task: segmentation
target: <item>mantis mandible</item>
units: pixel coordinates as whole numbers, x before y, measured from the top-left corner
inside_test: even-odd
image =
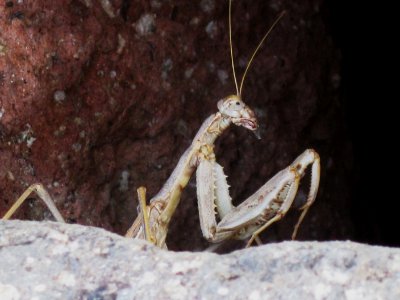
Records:
[[[308,149],[299,156],[286,168],[279,172],[262,186],[251,196],[236,207],[233,206],[223,168],[216,161],[214,150],[214,144],[217,138],[233,124],[244,127],[257,135],[258,123],[254,112],[243,101],[241,96],[244,80],[254,58],[261,46],[272,30],[285,13],[280,14],[257,46],[248,63],[243,75],[239,87],[236,77],[232,43],[231,16],[231,0],[229,0],[229,33],[231,64],[237,94],[227,96],[217,102],[218,111],[210,116],[204,121],[189,147],[184,153],[167,181],[158,193],[146,204],[146,190],[143,186],[138,189],[139,204],[140,210],[139,214],[126,234],[126,237],[144,239],[162,248],[166,248],[166,239],[170,222],[180,201],[182,191],[195,171],[196,175],[197,194],[201,228],[203,236],[210,242],[216,243],[229,239],[248,239],[247,246],[258,240],[259,234],[275,222],[283,218],[291,206],[296,196],[300,181],[305,174],[306,169],[311,165],[311,183],[306,202],[301,208],[302,212],[292,234],[292,240],[296,236],[298,229],[308,210],[315,200],[319,185],[320,173],[320,159],[316,151]],[[2,219],[8,219],[32,192],[36,192],[40,198],[44,201],[58,221],[65,222],[47,192],[41,184],[34,184],[23,193]],[[218,214],[221,221],[217,222],[216,214]]]

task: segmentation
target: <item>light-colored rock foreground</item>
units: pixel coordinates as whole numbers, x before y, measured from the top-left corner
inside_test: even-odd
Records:
[[[400,299],[400,249],[371,246],[348,242],[287,242],[267,245],[239,251],[226,255],[218,255],[210,253],[177,253],[160,250],[143,242],[129,240],[103,230],[75,225],[15,221],[7,222],[0,222],[0,299],[220,299]]]

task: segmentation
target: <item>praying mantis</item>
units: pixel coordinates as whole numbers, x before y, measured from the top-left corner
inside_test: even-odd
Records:
[[[229,194],[229,187],[222,166],[217,163],[214,148],[215,140],[232,125],[241,126],[257,135],[259,125],[254,111],[246,105],[241,96],[245,78],[256,54],[272,30],[283,16],[283,11],[275,21],[259,43],[249,60],[239,85],[236,76],[232,42],[232,22],[231,17],[232,1],[229,0],[229,31],[230,53],[233,77],[237,93],[221,99],[217,102],[218,111],[210,116],[204,121],[189,147],[182,155],[176,167],[160,191],[147,204],[146,197],[146,190],[143,186],[138,189],[139,206],[140,210],[137,217],[127,232],[125,236],[129,238],[143,239],[161,248],[167,248],[166,241],[169,225],[181,199],[182,192],[188,183],[192,175],[196,172],[196,181],[200,226],[204,238],[213,243],[218,243],[228,239],[248,240],[247,247],[255,241],[259,242],[258,235],[275,222],[283,218],[292,205],[298,190],[301,179],[309,167],[311,168],[311,185],[305,204],[300,208],[302,212],[292,234],[294,240],[301,223],[309,209],[314,202],[318,191],[320,175],[320,159],[318,153],[311,149],[306,150],[287,167],[279,172],[239,205],[235,207]],[[9,219],[15,211],[33,191],[46,203],[58,222],[65,222],[44,187],[39,184],[34,184],[23,193],[2,219]]]

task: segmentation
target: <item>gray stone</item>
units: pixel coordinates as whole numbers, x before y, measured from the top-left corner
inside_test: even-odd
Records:
[[[400,299],[400,249],[365,245],[351,242],[286,242],[266,245],[238,251],[225,255],[210,253],[171,252],[158,249],[142,241],[129,240],[101,229],[88,227],[47,222],[0,221],[0,299],[185,299],[396,299]]]

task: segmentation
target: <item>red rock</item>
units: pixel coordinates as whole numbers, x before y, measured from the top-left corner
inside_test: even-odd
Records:
[[[0,199],[0,214],[4,213],[11,204],[31,183],[38,182],[45,184],[67,221],[103,227],[119,233],[124,233],[136,216],[136,188],[141,184],[147,186],[149,198],[160,189],[204,119],[215,111],[218,99],[235,92],[230,67],[227,21],[227,2],[213,1],[199,5],[180,1],[111,2],[107,10],[93,1],[38,1],[22,1],[0,6]],[[326,31],[319,11],[322,1],[308,1],[300,6],[290,1],[244,1],[233,5],[233,35],[235,56],[239,75],[244,71],[243,65],[266,30],[282,9],[288,11],[257,56],[244,85],[243,99],[258,112],[264,138],[260,142],[243,129],[233,128],[218,141],[217,156],[230,176],[231,191],[237,204],[279,170],[287,165],[306,148],[315,147],[322,156],[322,186],[316,202],[300,231],[300,237],[324,239],[347,237],[352,235],[348,216],[341,213],[348,208],[346,184],[347,179],[343,159],[349,153],[346,148],[335,144],[342,129],[337,85],[339,54]],[[172,249],[199,249],[206,245],[200,234],[194,184],[190,184],[185,193],[172,226],[169,244]],[[269,231],[270,239],[288,239],[297,215],[293,214]],[[29,218],[49,215],[44,207],[34,204],[35,209],[25,206],[17,216]],[[340,217],[342,221],[339,227],[336,220]]]

